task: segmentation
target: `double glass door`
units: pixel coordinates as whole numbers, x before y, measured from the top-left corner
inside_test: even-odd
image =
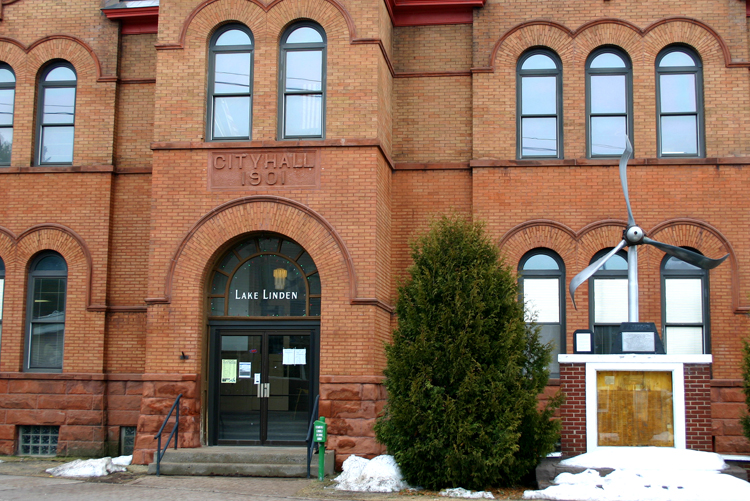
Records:
[[[313,330],[307,329],[291,330],[266,330],[213,328],[212,333],[213,346],[212,369],[213,393],[214,397],[211,442],[218,445],[297,445],[305,442],[311,407],[313,368]]]

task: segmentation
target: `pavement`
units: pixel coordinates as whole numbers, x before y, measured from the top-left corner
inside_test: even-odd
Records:
[[[147,466],[130,465],[127,472],[111,474],[105,477],[73,479],[51,477],[45,470],[71,460],[73,458],[56,458],[44,459],[7,456],[0,459],[0,501],[47,499],[51,500],[92,501],[126,500],[141,501],[163,501],[167,500],[194,501],[277,501],[300,500],[333,501],[395,501],[408,501],[411,496],[415,501],[447,500],[433,493],[419,492],[411,494],[387,494],[350,492],[333,489],[334,482],[328,477],[322,483],[316,479],[288,479],[280,478],[155,476],[146,474]],[[496,498],[511,500],[521,500],[522,490],[511,490],[506,493],[508,497],[496,492]]]

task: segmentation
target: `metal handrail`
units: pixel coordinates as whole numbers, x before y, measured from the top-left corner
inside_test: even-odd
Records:
[[[163,456],[168,448],[173,436],[175,437],[174,447],[176,451],[178,447],[179,425],[179,402],[183,394],[179,394],[166,417],[159,431],[155,437],[157,440],[156,465],[156,475],[160,477],[160,463]],[[162,451],[161,442],[162,432],[176,407],[176,421],[163,450]]]
[[[313,428],[314,422],[316,418],[318,410],[319,399],[319,395],[317,395],[315,401],[309,424],[308,431],[306,439],[307,445],[307,478],[310,479],[310,472],[311,460],[313,453],[313,447],[317,450],[319,449],[318,442],[312,442]]]

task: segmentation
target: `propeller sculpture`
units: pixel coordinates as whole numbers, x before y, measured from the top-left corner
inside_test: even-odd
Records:
[[[727,258],[728,254],[719,259],[712,259],[686,249],[663,243],[648,238],[643,230],[635,223],[629,199],[627,180],[627,163],[632,154],[632,145],[626,136],[626,147],[620,159],[619,166],[619,173],[628,213],[628,224],[623,234],[623,240],[608,253],[586,268],[572,279],[569,288],[571,298],[575,307],[574,293],[579,286],[598,271],[601,267],[619,251],[626,246],[628,247],[628,322],[639,322],[638,300],[637,251],[639,245],[651,245],[685,262],[705,270],[709,270],[718,266]]]

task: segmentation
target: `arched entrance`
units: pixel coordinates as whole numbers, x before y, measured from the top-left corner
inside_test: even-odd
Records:
[[[297,243],[279,234],[255,234],[236,243],[219,259],[210,274],[208,284],[209,338],[209,396],[208,439],[209,445],[296,445],[304,443],[313,403],[317,391],[321,286],[318,271],[310,255]]]

